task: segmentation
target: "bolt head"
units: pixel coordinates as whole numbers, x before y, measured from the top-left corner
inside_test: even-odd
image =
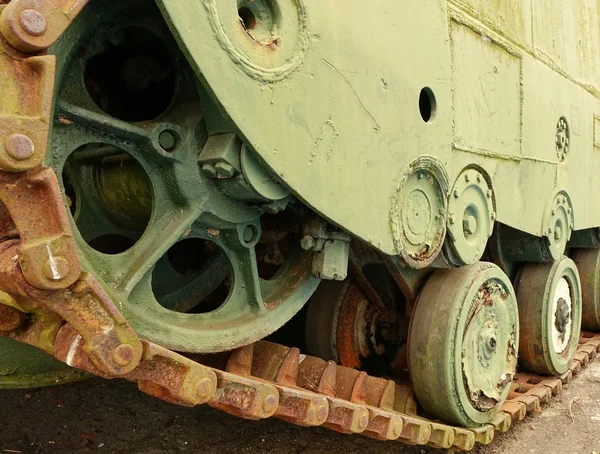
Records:
[[[556,226],[556,227],[554,231],[554,238],[557,242],[558,241],[562,238],[562,230],[560,226]]]
[[[217,177],[217,173],[215,167],[209,164],[206,164],[202,165],[202,171],[209,176],[213,178],[215,178]]]
[[[365,412],[360,418],[358,422],[359,429],[364,430],[368,425],[369,421],[369,417],[367,412]]]
[[[313,249],[315,245],[315,241],[313,237],[307,235],[302,238],[301,243],[302,250],[309,251]]]
[[[463,229],[466,235],[472,235],[476,233],[477,227],[477,221],[475,217],[471,215],[467,215],[463,220]]]
[[[51,256],[44,265],[43,269],[43,273],[45,277],[49,280],[54,282],[58,282],[64,279],[69,275],[70,271],[70,265],[67,259],[61,257]]]
[[[122,344],[115,348],[113,355],[113,360],[117,365],[121,367],[125,367],[130,364],[133,360],[134,354],[135,352],[133,346],[126,344]]]
[[[8,155],[14,159],[19,161],[23,161],[29,159],[33,155],[35,148],[33,141],[27,136],[23,134],[12,134],[6,139],[5,144],[5,148]]]
[[[30,35],[35,36],[41,36],[46,32],[47,28],[47,23],[45,18],[39,11],[32,9],[26,9],[21,12],[19,18],[20,24],[24,31]]]
[[[162,149],[168,152],[173,152],[177,144],[177,140],[175,134],[171,131],[167,130],[163,131],[159,134],[158,140],[160,145]]]

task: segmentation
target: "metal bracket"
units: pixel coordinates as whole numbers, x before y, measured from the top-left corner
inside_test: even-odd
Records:
[[[312,275],[320,279],[342,281],[347,277],[348,263],[349,258],[351,237],[347,233],[340,231],[331,231],[327,228],[327,224],[319,218],[315,217],[307,220],[304,229],[304,236],[301,242],[301,246],[305,250],[314,252],[312,267]]]

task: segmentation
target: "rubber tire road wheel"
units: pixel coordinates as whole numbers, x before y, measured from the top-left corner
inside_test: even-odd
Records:
[[[520,364],[529,371],[539,374],[561,376],[567,372],[576,353],[581,329],[582,303],[581,283],[576,265],[571,259],[565,257],[553,263],[534,264],[532,263],[524,265],[517,279],[516,287],[519,311],[521,339],[519,347],[520,355]],[[560,299],[566,300],[569,313],[564,315],[568,325],[563,326],[565,335],[561,337],[561,330],[558,324]]]
[[[573,259],[579,271],[581,281],[582,295],[582,328],[591,331],[600,331],[600,249],[579,249],[573,254]]]
[[[493,264],[481,262],[460,268],[437,270],[426,283],[419,296],[413,313],[409,335],[409,366],[413,388],[419,402],[427,413],[448,423],[466,427],[476,427],[490,422],[498,411],[508,395],[516,369],[518,337],[518,311],[515,293],[509,279],[500,268]]]

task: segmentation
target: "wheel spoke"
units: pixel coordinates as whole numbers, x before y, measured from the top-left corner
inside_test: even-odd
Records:
[[[267,310],[263,302],[261,291],[260,279],[258,271],[256,255],[254,246],[245,243],[243,237],[243,233],[239,228],[227,231],[223,236],[222,243],[228,254],[231,262],[233,275],[233,281],[231,291],[228,299],[219,310],[213,313],[221,315],[228,313],[234,313],[246,309],[248,305],[252,311],[260,313]]]
[[[127,260],[128,264],[126,273],[118,280],[120,287],[129,293],[142,278],[178,240],[186,236],[186,232],[204,211],[206,204],[206,197],[191,200],[187,206],[174,204],[169,200],[156,200],[157,205],[161,207],[161,213],[154,213],[144,234],[137,244],[127,253]]]
[[[136,145],[149,142],[150,138],[150,133],[144,129],[138,126],[109,116],[103,113],[95,112],[89,109],[79,107],[67,102],[63,100],[59,100],[56,111],[60,123],[68,130],[84,131],[87,138],[95,137],[97,143],[109,143],[116,139]]]

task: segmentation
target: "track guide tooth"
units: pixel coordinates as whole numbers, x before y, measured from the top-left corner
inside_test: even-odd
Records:
[[[492,419],[491,423],[495,429],[503,433],[508,431],[512,423],[512,419],[510,414],[503,411],[501,411]]]
[[[455,431],[449,426],[435,423],[431,423],[431,434],[428,441],[427,445],[439,449],[450,449],[454,445],[455,441]]]
[[[329,415],[329,404],[326,397],[316,395],[307,391],[295,388],[288,388],[276,385],[274,386],[279,394],[279,405],[274,415],[279,419],[299,425],[308,427],[313,426],[319,426],[325,423]]]
[[[574,373],[570,370],[569,369],[566,373],[559,377],[564,385],[568,385],[572,382]]]
[[[580,361],[576,359],[574,359],[569,368],[569,369],[572,374],[573,375],[577,375],[581,372],[582,366],[582,365]]]
[[[582,368],[587,366],[588,363],[590,358],[588,353],[584,351],[579,350],[577,354],[575,356],[575,361],[579,361],[580,364]]]
[[[556,396],[562,393],[563,388],[563,384],[561,380],[558,378],[546,378],[537,383],[550,389],[551,391],[553,396]]]
[[[470,429],[473,433],[475,437],[475,443],[483,445],[488,445],[493,442],[495,433],[495,429],[493,425],[488,424],[479,428]]]
[[[540,398],[532,395],[523,394],[509,393],[509,397],[510,401],[508,402],[514,402],[523,403],[526,407],[526,412],[532,414],[536,414],[541,412]]]
[[[393,407],[395,411],[409,415],[417,415],[417,403],[416,398],[410,386],[403,384],[395,384],[395,394]]]
[[[356,404],[340,399],[328,397],[329,407],[329,414],[327,420],[323,425],[328,428],[335,431],[348,434],[355,433],[362,433],[367,429],[369,422],[369,412],[364,406]]]
[[[454,443],[452,448],[464,451],[470,451],[474,448],[475,444],[475,434],[470,430],[466,429],[454,428],[455,435],[454,439]]]
[[[418,445],[424,445],[428,443],[432,433],[432,424],[424,420],[419,419],[415,417],[410,417],[406,416],[404,419],[404,427],[401,436],[397,439],[405,444]]]
[[[510,415],[512,421],[519,421],[525,418],[527,410],[526,404],[520,402],[510,401],[504,404],[501,409],[504,412]]]
[[[596,358],[597,354],[597,347],[595,344],[591,343],[585,343],[579,347],[579,351],[583,352],[587,354],[590,361]]]
[[[274,415],[279,404],[279,394],[276,388],[269,384],[261,383],[256,380],[246,378],[226,372],[214,370],[217,376],[217,390],[211,401],[208,404],[213,407],[225,412],[242,418],[255,420],[267,418]]]
[[[378,408],[367,406],[367,408],[369,415],[369,423],[363,434],[371,438],[382,440],[396,440],[401,436],[404,425],[404,420],[400,415]]]
[[[374,407],[386,410],[394,410],[395,394],[395,383],[390,380],[369,376],[367,378],[367,404]]]
[[[227,372],[247,376],[251,375],[270,384],[277,390],[279,397],[279,404],[273,416],[279,419],[301,426],[319,426],[325,422],[329,413],[329,406],[326,398],[317,394],[296,387],[296,381],[298,374],[299,350],[268,342],[262,341],[255,344],[236,350],[231,354],[227,364]]]

